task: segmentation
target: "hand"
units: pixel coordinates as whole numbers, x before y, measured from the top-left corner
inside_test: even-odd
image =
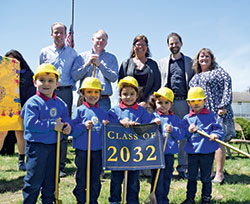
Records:
[[[71,131],[71,127],[69,123],[65,122],[67,123],[64,123],[64,127],[62,132],[64,133],[62,134],[69,135]]]
[[[213,141],[216,139],[220,139],[219,138],[216,134],[211,134],[210,137],[211,138],[208,140]]]
[[[152,121],[158,125],[160,125],[161,124],[161,120],[158,118],[156,118]]]
[[[91,55],[91,56],[87,64],[90,66],[91,64],[95,64],[98,68],[100,65],[99,56],[97,55]]]
[[[172,130],[172,126],[171,125],[167,125],[166,130],[167,133],[170,133]]]
[[[144,107],[145,109],[146,104],[147,103],[143,101],[139,103],[138,104],[138,105]]]
[[[93,126],[93,122],[90,120],[89,120],[85,122],[86,129],[88,130],[92,128]]]
[[[218,111],[218,115],[221,115],[219,116],[226,114],[227,113],[227,109],[223,108],[225,109],[219,109]]]
[[[189,132],[192,133],[196,132],[198,129],[195,125],[196,124],[191,124],[188,129]]]
[[[64,125],[64,122],[63,124],[61,120],[63,119],[59,118],[55,121],[55,127],[53,128],[57,131],[60,131],[61,132]]]
[[[120,120],[120,124],[124,126],[126,128],[128,128],[130,124],[129,120],[130,119],[126,118],[122,120]]]
[[[102,120],[102,122],[105,126],[106,125],[110,122],[107,120]]]

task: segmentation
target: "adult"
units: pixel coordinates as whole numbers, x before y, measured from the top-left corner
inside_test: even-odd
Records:
[[[211,50],[207,48],[202,48],[197,54],[194,59],[193,68],[196,74],[194,76],[191,80],[189,84],[190,87],[194,87],[198,86],[203,88],[207,97],[206,107],[217,115],[220,122],[225,131],[225,136],[224,141],[230,141],[231,137],[235,137],[235,133],[233,117],[233,113],[231,105],[232,101],[232,83],[230,75],[221,67],[216,63],[215,58]],[[223,184],[224,179],[223,169],[225,160],[225,148],[222,144],[215,154],[216,168],[216,173],[213,182]]]
[[[77,58],[74,64],[72,72],[72,76],[75,81],[80,80],[80,87],[83,80],[87,77],[92,76],[93,65],[97,66],[95,72],[95,77],[101,81],[103,91],[101,93],[101,97],[98,103],[100,107],[107,111],[111,108],[111,104],[110,97],[113,93],[111,84],[117,80],[118,76],[118,62],[116,56],[106,51],[105,48],[108,42],[108,34],[103,30],[97,30],[93,35],[92,39],[93,47],[91,50],[81,53]],[[79,101],[81,101],[83,97],[79,96]]]
[[[75,82],[71,75],[73,64],[77,56],[77,52],[71,48],[66,46],[65,41],[67,34],[67,29],[65,25],[59,22],[52,24],[51,29],[51,36],[54,42],[53,45],[46,47],[41,50],[39,63],[49,63],[55,66],[60,75],[59,81],[59,85],[55,91],[56,95],[60,97],[67,105],[69,114],[71,117],[73,98],[73,93],[72,91],[76,89],[75,86]],[[66,176],[66,172],[64,170],[66,163],[68,139],[68,135],[63,135],[63,139],[61,140],[60,157],[60,177]]]
[[[188,84],[194,73],[192,69],[192,60],[190,57],[186,56],[181,52],[181,48],[183,44],[182,39],[179,34],[175,33],[170,33],[167,38],[168,47],[171,52],[170,56],[165,57],[159,61],[159,67],[161,74],[161,86],[170,88],[174,93],[174,100],[173,104],[172,109],[175,115],[179,116],[181,119],[189,112],[189,108],[186,101],[188,89],[189,88]],[[186,140],[185,140],[180,141],[179,145],[178,162],[177,170],[181,178],[187,178],[187,174],[186,174],[188,162],[187,164],[187,154],[183,150]]]
[[[158,66],[156,62],[150,58],[150,52],[148,44],[148,40],[146,36],[144,35],[138,35],[134,38],[133,42],[130,57],[122,62],[122,63],[119,70],[119,80],[125,77],[126,76],[132,76],[138,81],[140,93],[139,91],[138,104],[144,107],[150,95],[152,95],[154,91],[156,91],[160,88],[161,84],[160,78],[160,72]]]
[[[21,107],[24,107],[23,106],[28,99],[35,94],[36,90],[33,84],[33,73],[29,66],[25,60],[20,52],[16,50],[9,50],[5,55],[5,57],[7,57],[18,60],[20,63],[20,78],[19,83],[20,97]],[[19,157],[18,165],[19,169],[24,171],[26,170],[25,161],[25,147],[24,132],[22,131],[15,131],[15,133],[17,141],[17,145]],[[8,133],[8,131],[1,131],[0,134],[0,150],[2,149],[4,140]]]

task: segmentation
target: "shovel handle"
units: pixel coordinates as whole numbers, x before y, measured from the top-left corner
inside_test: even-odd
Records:
[[[128,175],[128,170],[126,170],[124,171],[124,175],[123,190],[123,195],[122,204],[125,204],[126,202],[127,187]]]
[[[215,139],[215,141],[222,145],[223,145],[231,149],[232,149],[237,152],[249,158],[250,158],[250,154],[246,153],[247,152],[242,151],[239,149],[233,146],[218,139]],[[206,137],[210,138],[210,136],[206,133],[202,131],[198,130],[197,129],[197,133],[198,133]]]
[[[92,77],[96,77],[95,76],[96,65],[94,64],[93,64]]]
[[[91,159],[91,129],[89,129],[88,132],[88,143],[87,158],[87,167],[86,182],[86,204],[89,204],[90,200],[90,165],[91,161],[90,163]]]
[[[55,200],[56,204],[61,204],[62,202],[63,201],[59,200],[59,170],[60,154],[60,138],[61,134],[60,131],[57,131],[57,142],[56,157],[56,168],[55,183]]]
[[[160,169],[157,169],[156,176],[154,182],[154,184],[152,192],[155,192],[159,177],[160,171]],[[165,153],[166,146],[168,138],[168,134],[170,134],[166,132],[165,135],[164,144],[163,149],[163,153]]]

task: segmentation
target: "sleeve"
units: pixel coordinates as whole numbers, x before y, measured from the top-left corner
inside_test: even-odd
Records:
[[[218,107],[219,109],[221,108],[225,108],[230,105],[231,105],[232,101],[232,81],[230,75],[221,68],[219,68],[218,71],[219,71],[218,76],[221,76],[220,81],[220,89],[222,90],[223,94],[221,102]]]
[[[84,56],[80,55],[75,59],[73,66],[71,75],[74,80],[77,81],[85,77],[85,76],[90,70],[90,66],[87,65],[84,59]]]
[[[189,87],[192,88],[190,87],[195,87],[199,86],[199,83],[198,78],[196,73],[191,79],[189,83]]]
[[[171,134],[176,140],[180,140],[184,139],[186,132],[182,121],[176,116],[174,120],[173,126]]]
[[[128,59],[124,61],[123,61],[120,67],[119,72],[118,82],[126,76],[127,76],[127,72],[126,72],[128,64],[129,59]]]
[[[161,74],[159,70],[159,68],[156,62],[152,60],[152,68],[154,75],[154,79],[153,79],[154,81],[153,86],[149,94],[148,95],[154,94],[153,93],[153,92],[158,90],[161,86]]]
[[[108,113],[108,120],[112,123],[120,123],[119,120],[119,118],[116,113],[114,108],[113,108],[109,110]]]
[[[153,121],[156,117],[154,114],[148,113],[146,109],[142,107],[139,107],[143,109],[142,120],[142,124],[150,123],[154,122]]]
[[[36,132],[41,133],[41,132],[45,133],[49,132],[54,131],[55,122],[51,120],[42,120],[39,118],[40,114],[40,111],[38,105],[28,103],[30,104],[26,104],[24,109],[22,113],[23,113],[22,116],[24,120],[24,124],[25,128],[31,132]]]
[[[87,130],[85,124],[84,125],[85,120],[82,120],[80,116],[79,115],[79,109],[76,109],[73,114],[72,116],[72,120],[71,122],[72,126],[72,130],[71,134],[74,138],[78,138],[79,136],[85,132],[87,132]]]
[[[105,78],[111,82],[115,82],[118,78],[118,62],[115,56],[110,54],[110,56],[107,61],[101,60],[99,68]]]
[[[43,51],[44,50],[41,50],[39,58],[39,65],[40,65],[45,62],[45,55]]]
[[[192,132],[191,134],[188,130],[189,126],[190,125],[188,120],[186,116],[185,115],[182,121],[184,132],[184,138],[188,138],[192,136]]]

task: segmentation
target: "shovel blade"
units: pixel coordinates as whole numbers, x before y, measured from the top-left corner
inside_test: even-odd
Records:
[[[144,204],[157,204],[157,200],[156,197],[155,192],[152,192],[148,197],[143,203]]]
[[[62,200],[55,200],[55,204],[62,204]]]

